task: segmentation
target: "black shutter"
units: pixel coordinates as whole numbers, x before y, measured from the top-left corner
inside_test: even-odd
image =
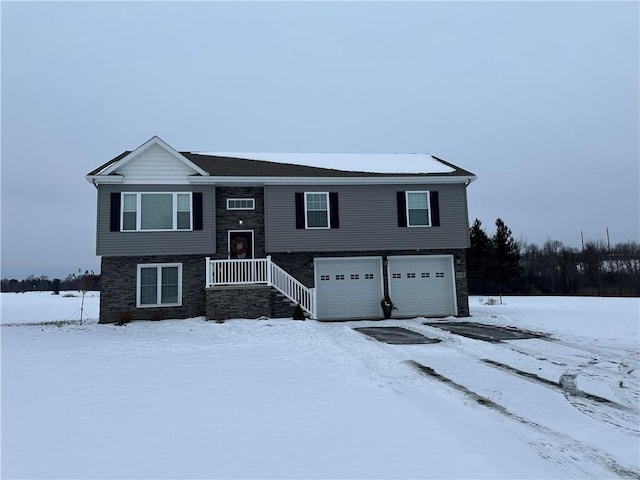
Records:
[[[339,220],[338,197],[338,192],[329,192],[330,218],[330,228],[339,228]]]
[[[430,191],[430,196],[431,218],[431,226],[440,226],[439,200],[438,191]]]
[[[203,230],[203,196],[202,192],[192,192],[192,203],[193,225],[193,230]]]
[[[406,197],[404,191],[397,191],[397,209],[398,223],[398,227],[407,227],[406,208]]]
[[[121,205],[121,192],[112,192],[110,198],[110,231],[120,231]]]
[[[296,229],[305,229],[305,220],[304,197],[304,192],[296,192],[295,195],[296,225]]]

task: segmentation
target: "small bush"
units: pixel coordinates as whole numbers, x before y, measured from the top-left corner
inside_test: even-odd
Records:
[[[501,297],[500,295],[499,300],[495,298],[489,297],[487,299],[484,303],[484,305],[503,305],[502,296]]]
[[[296,304],[296,305],[293,312],[293,317],[291,317],[295,320],[304,320],[306,319],[306,315],[300,304]]]
[[[119,312],[119,319],[115,324],[115,325],[122,326],[130,322],[134,319],[133,314],[133,313],[129,311]]]

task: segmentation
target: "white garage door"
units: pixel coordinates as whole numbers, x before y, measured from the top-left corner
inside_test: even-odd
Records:
[[[382,257],[343,257],[339,258],[315,258],[315,278],[317,319],[321,320],[342,319],[360,319],[369,318],[376,319],[382,316],[380,302],[383,297],[382,268]]]
[[[388,275],[390,296],[397,309],[393,311],[393,317],[422,316],[438,316],[455,315],[457,311],[453,262],[453,257],[449,255],[436,255],[432,256],[388,256]]]

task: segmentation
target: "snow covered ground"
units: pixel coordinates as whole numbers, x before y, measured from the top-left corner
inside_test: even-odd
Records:
[[[640,478],[640,299],[533,297],[506,297],[504,305],[483,305],[485,298],[471,298],[471,321],[524,328],[550,334],[551,338],[491,343],[462,337],[424,324],[425,319],[332,323],[287,320],[235,320],[220,324],[196,319],[154,322],[134,322],[122,327],[97,324],[98,294],[85,298],[84,313],[90,320],[78,325],[80,298],[44,293],[4,294],[0,294],[2,319],[2,478],[573,478]],[[352,326],[403,326],[443,342],[424,345],[386,345],[352,330]],[[611,400],[606,402],[570,391],[572,387]]]

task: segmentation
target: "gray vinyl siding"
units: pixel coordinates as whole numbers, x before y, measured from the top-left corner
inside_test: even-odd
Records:
[[[210,255],[215,253],[215,227],[214,186],[164,185],[99,185],[98,190],[98,212],[96,246],[97,255],[106,256],[168,255],[172,254],[189,255],[197,254]],[[115,192],[151,192],[203,192],[203,230],[194,231],[138,232],[110,232],[110,193]]]
[[[324,186],[265,186],[266,252],[340,251],[351,250],[363,251],[374,250],[415,250],[468,248],[469,244],[466,186],[461,184],[408,184],[386,185]],[[295,192],[339,192],[339,229],[296,229]],[[439,192],[440,227],[398,227],[396,192],[409,190],[434,190]]]

